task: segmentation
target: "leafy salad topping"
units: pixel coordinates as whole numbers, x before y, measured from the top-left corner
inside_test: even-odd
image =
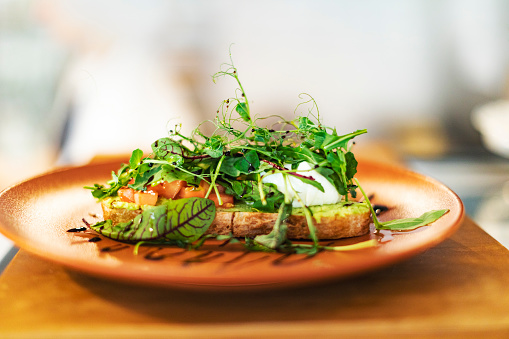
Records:
[[[198,186],[203,181],[209,184],[204,198],[215,195],[222,206],[220,188],[224,188],[224,193],[233,196],[236,204],[245,204],[255,211],[279,213],[272,233],[245,240],[245,246],[252,250],[287,251],[312,255],[322,249],[331,250],[343,250],[374,245],[374,240],[343,248],[321,246],[315,234],[312,213],[302,200],[288,178],[302,182],[324,192],[324,187],[310,172],[323,176],[346,201],[355,195],[358,184],[354,179],[357,169],[357,161],[351,150],[352,139],[367,132],[364,128],[341,136],[336,129],[322,125],[318,108],[313,98],[305,93],[299,96],[304,100],[295,110],[306,109],[307,113],[290,121],[280,116],[260,117],[252,113],[249,103],[230,54],[230,63],[222,65],[221,70],[212,76],[215,83],[221,77],[233,78],[238,86],[234,96],[223,101],[220,105],[214,120],[204,122],[188,136],[181,134],[179,125],[169,132],[169,136],[157,140],[151,145],[152,153],[146,157],[140,149],[133,151],[129,162],[112,174],[112,179],[105,185],[97,184],[87,188],[92,190],[92,195],[99,200],[117,195],[118,190],[125,186],[141,192],[164,181],[181,180],[192,186]],[[211,200],[199,198],[188,198],[173,201],[169,200],[158,206],[147,208],[131,222],[112,225],[109,219],[90,226],[96,231],[106,236],[123,241],[170,243],[185,247],[194,248],[210,236],[203,235],[215,217],[215,207]],[[292,211],[292,203],[294,199],[300,202],[307,220],[312,244],[292,244],[286,237],[286,220]],[[284,190],[262,179],[277,174],[284,178]],[[212,124],[214,131],[209,137],[202,130],[205,124]],[[311,168],[303,171],[297,167],[305,161]],[[379,228],[392,228],[391,224]],[[432,218],[425,218],[429,224]],[[377,229],[381,224],[375,221]],[[218,236],[224,240],[228,236]]]

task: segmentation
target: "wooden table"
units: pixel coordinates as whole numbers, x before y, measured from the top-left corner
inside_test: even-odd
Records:
[[[509,337],[509,251],[502,246],[467,218],[457,233],[441,244],[402,263],[357,277],[328,284],[295,289],[257,292],[197,292],[128,285],[85,276],[41,259],[21,250],[0,278],[0,338],[67,338],[71,337],[114,338],[216,338],[273,337],[286,338],[307,337],[392,338],[409,337],[414,338],[443,337],[454,338]]]

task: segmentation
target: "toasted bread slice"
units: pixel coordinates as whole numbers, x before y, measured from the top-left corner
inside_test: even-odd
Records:
[[[367,203],[349,202],[332,205],[316,206],[310,206],[313,216],[313,221],[318,239],[336,239],[363,235],[369,233],[370,211]],[[217,208],[216,216],[214,221],[205,234],[212,234],[225,235],[232,234],[236,237],[251,237],[270,233],[277,218],[277,213],[269,213],[252,211],[246,208],[233,208],[229,209]],[[101,203],[104,219],[111,219],[114,224],[130,221],[143,211],[141,207],[137,208],[131,204],[116,204],[109,200],[105,200]],[[287,235],[289,239],[309,239],[309,230],[303,208],[294,208],[291,215],[287,221],[288,231]]]

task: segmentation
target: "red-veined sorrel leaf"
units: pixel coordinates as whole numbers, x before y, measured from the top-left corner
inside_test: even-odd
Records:
[[[199,198],[185,198],[187,199],[169,200],[167,204],[168,208],[168,218],[167,222],[169,231],[164,237],[171,240],[184,240],[191,242],[197,239],[203,234],[204,234],[215,218],[215,205],[213,201],[209,199]]]
[[[204,234],[215,218],[215,207],[214,202],[208,199],[198,198],[188,198],[176,200],[168,200],[164,204],[146,209],[132,220],[128,222],[113,225],[111,220],[107,220],[91,225],[92,229],[105,236],[116,240],[134,242],[159,239],[182,240],[190,242],[194,241]]]

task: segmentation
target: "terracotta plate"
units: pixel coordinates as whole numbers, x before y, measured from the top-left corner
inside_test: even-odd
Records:
[[[373,197],[373,203],[387,206],[388,210],[380,215],[380,221],[408,217],[416,217],[429,210],[446,208],[451,210],[435,223],[411,232],[397,234],[386,232],[381,235],[371,234],[366,236],[336,241],[335,245],[350,244],[373,238],[379,240],[379,247],[347,252],[322,252],[311,258],[300,255],[288,255],[273,253],[244,252],[239,245],[212,243],[197,251],[188,251],[171,247],[140,247],[139,255],[134,255],[133,246],[101,237],[101,241],[89,242],[96,235],[66,232],[70,229],[83,226],[83,218],[91,223],[98,221],[101,216],[101,208],[83,186],[106,182],[110,178],[111,172],[119,167],[119,163],[106,163],[58,170],[26,181],[9,188],[0,193],[0,231],[15,242],[19,247],[47,259],[76,270],[101,277],[138,283],[177,287],[210,289],[225,288],[268,288],[315,283],[354,275],[397,262],[417,254],[449,237],[459,226],[463,217],[463,205],[457,195],[439,182],[407,170],[363,161],[359,166],[358,179],[366,192]]]

